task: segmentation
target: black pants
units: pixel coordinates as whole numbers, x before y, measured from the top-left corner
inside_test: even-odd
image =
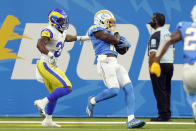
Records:
[[[159,116],[160,117],[164,119],[168,119],[171,118],[170,104],[171,88],[171,79],[173,75],[173,64],[171,63],[162,63],[160,64],[161,68],[161,76],[159,78],[154,75],[155,74],[150,74],[150,76],[153,88],[154,95],[156,99],[157,103],[157,107]]]

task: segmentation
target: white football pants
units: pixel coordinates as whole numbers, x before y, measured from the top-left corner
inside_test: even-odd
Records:
[[[183,71],[183,76],[184,88],[186,92],[187,93],[191,95],[196,95],[196,64],[191,65],[187,64],[184,64]]]
[[[105,55],[99,55],[97,59],[97,70],[98,72],[101,76],[103,80],[105,85],[109,88],[118,88],[122,87],[128,83],[131,83],[131,81],[129,77],[128,73],[122,65],[118,64],[117,59],[116,57],[108,57]]]

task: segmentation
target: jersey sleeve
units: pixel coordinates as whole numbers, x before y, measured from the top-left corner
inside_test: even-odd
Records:
[[[186,28],[191,26],[192,24],[192,22],[189,22],[183,21],[178,23],[176,28],[178,28],[176,29],[181,31],[181,32],[185,31]]]
[[[45,29],[41,31],[41,37],[47,37],[51,39],[53,38],[53,34],[51,30],[49,29]]]
[[[185,22],[179,22],[177,25],[176,29],[180,31],[181,33],[183,28],[184,23]]]
[[[192,22],[188,22],[184,21],[183,22],[179,22],[177,25],[177,30],[179,30],[181,34],[182,39],[184,39],[185,35],[186,37],[186,33],[185,33],[187,28],[191,26],[192,24]]]
[[[157,52],[159,46],[160,40],[160,32],[156,32],[155,34],[151,36],[149,43],[149,53],[153,51]]]
[[[93,36],[93,32],[94,33],[98,31],[104,30],[104,29],[95,25],[91,26],[88,32],[89,37],[90,36]]]

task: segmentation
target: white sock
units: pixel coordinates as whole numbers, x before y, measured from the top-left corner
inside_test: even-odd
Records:
[[[45,105],[49,103],[49,101],[47,97],[46,97],[42,99]]]
[[[129,115],[128,118],[128,122],[134,119],[135,118],[134,115]]]
[[[52,115],[50,115],[46,114],[46,119],[48,120],[52,120]]]
[[[91,104],[95,105],[96,104],[95,97],[92,97],[90,101],[91,103]]]

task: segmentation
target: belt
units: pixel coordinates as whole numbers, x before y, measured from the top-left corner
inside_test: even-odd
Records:
[[[112,54],[106,54],[107,57],[118,57],[116,55]]]

